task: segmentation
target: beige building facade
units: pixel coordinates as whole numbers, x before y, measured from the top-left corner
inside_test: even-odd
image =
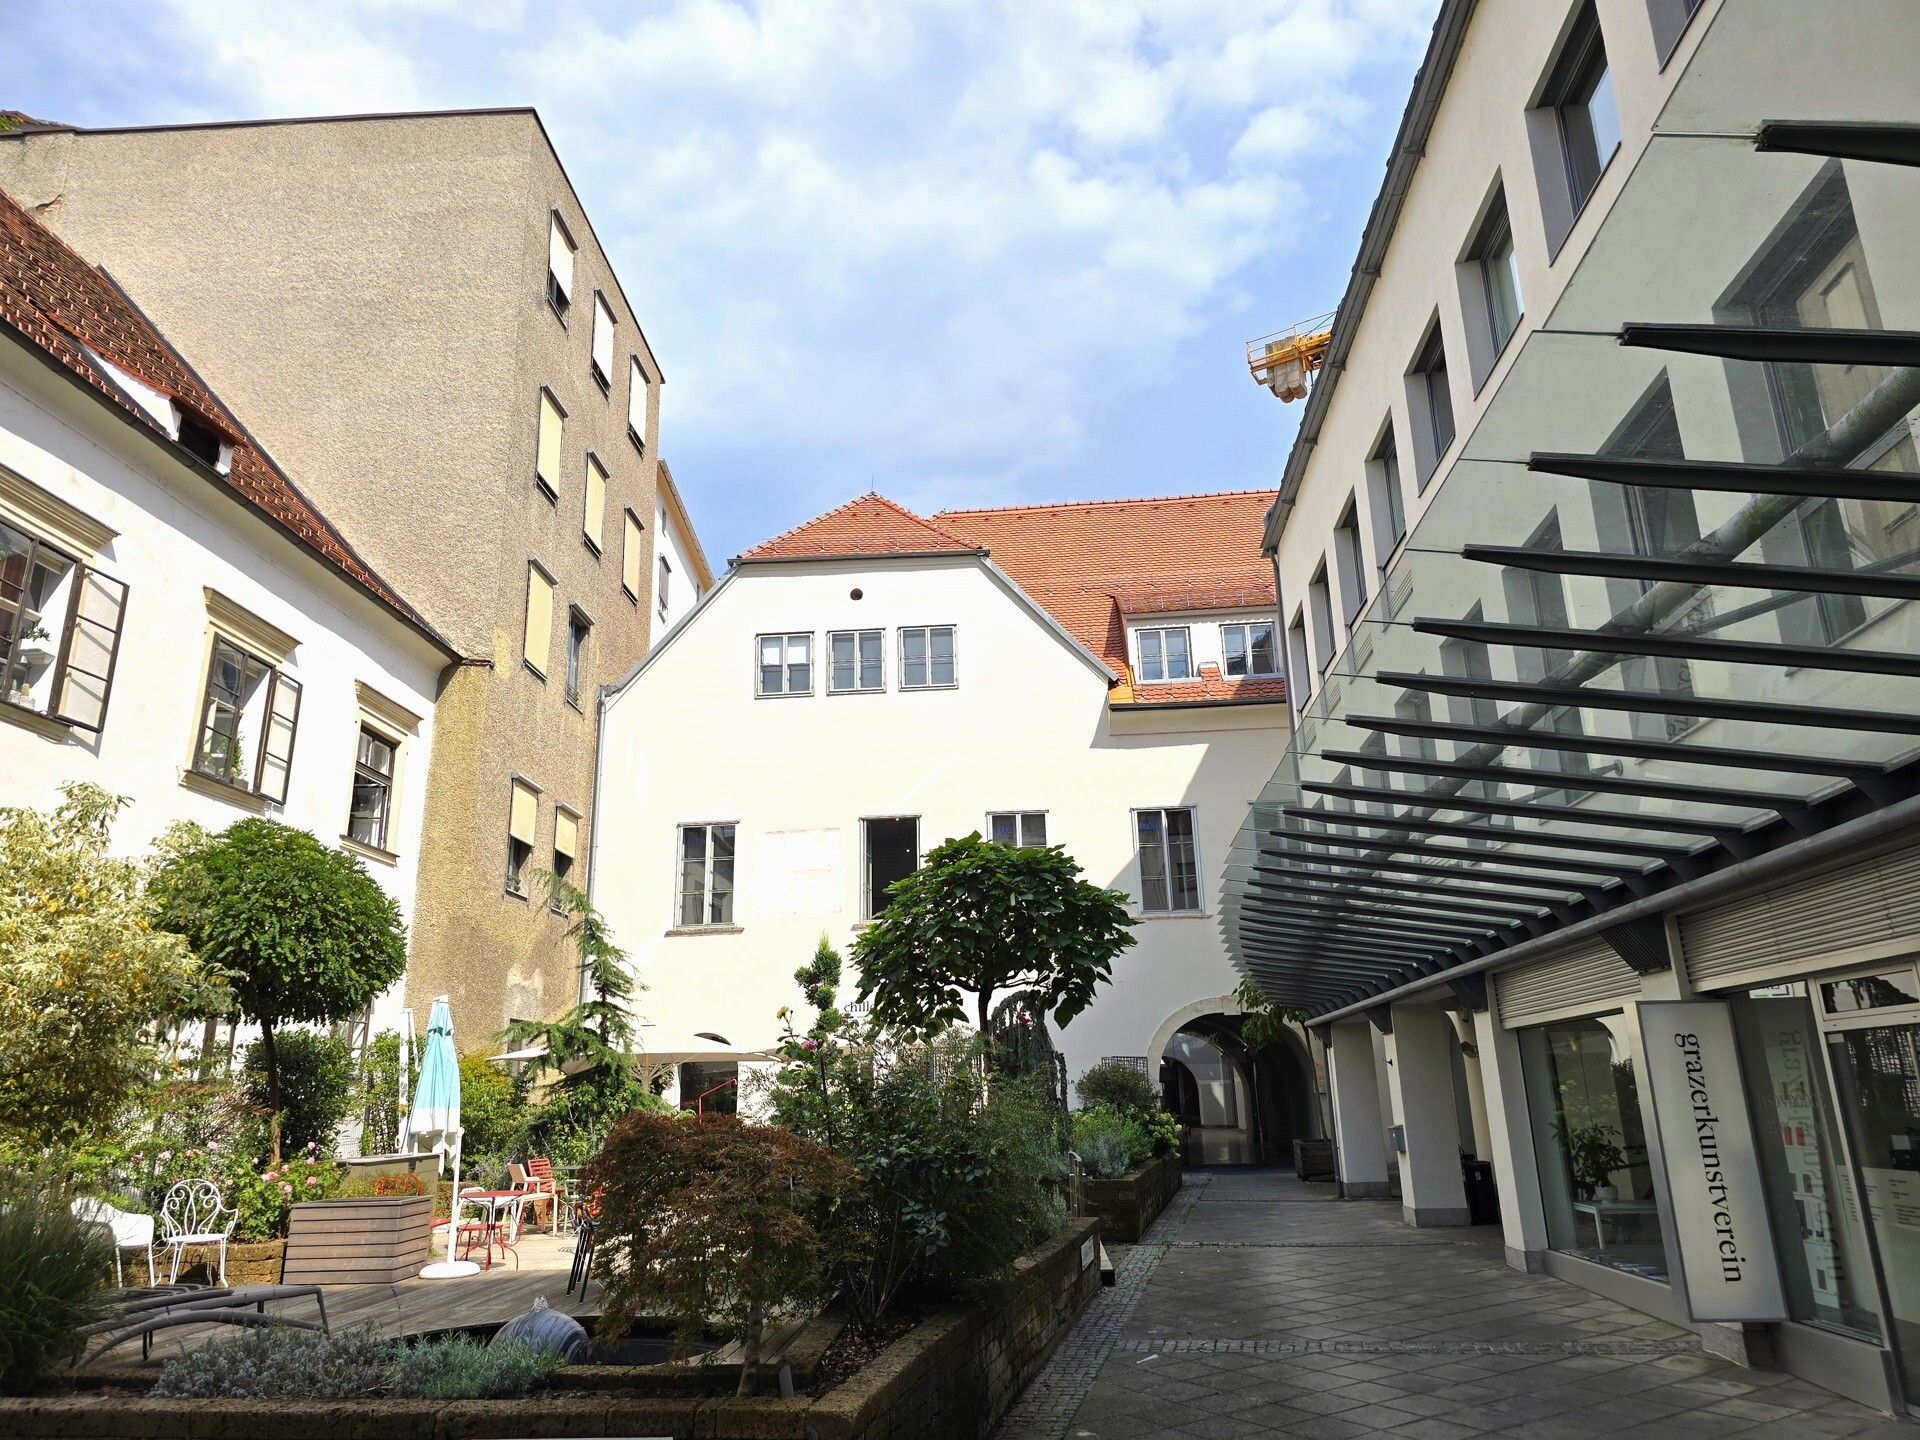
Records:
[[[85,256],[111,273],[247,419],[261,445],[297,476],[366,560],[405,592],[463,655],[438,699],[408,978],[409,1004],[449,993],[464,1048],[480,1047],[510,1019],[552,1016],[575,1001],[578,970],[539,876],[552,869],[583,885],[591,833],[597,687],[622,677],[646,652],[653,609],[659,367],[536,113],[514,110],[114,130],[25,129],[0,138],[0,184]]]

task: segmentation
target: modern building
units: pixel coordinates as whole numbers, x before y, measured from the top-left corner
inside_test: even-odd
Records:
[[[22,123],[0,135],[0,184],[90,260],[105,266],[249,422],[263,449],[287,466],[373,569],[391,578],[463,657],[440,693],[410,958],[411,995],[451,994],[459,1033],[478,1046],[510,1019],[550,1017],[575,1001],[578,969],[538,875],[549,870],[580,881],[591,834],[597,686],[622,676],[646,651],[654,616],[659,365],[535,112],[514,110],[99,130]]]
[[[436,693],[458,654],[349,544],[130,300],[22,208],[0,195],[0,807],[56,806],[61,785],[88,781],[128,800],[111,838],[122,852],[141,853],[174,822],[194,821],[215,831],[246,815],[270,814],[360,856],[409,919],[415,913]],[[400,1004],[397,990],[377,1007],[390,1023]]]
[[[693,612],[605,697],[595,897],[646,986],[638,1008],[661,1029],[760,1050],[778,1036],[777,1010],[801,1000],[792,978],[824,935],[844,952],[896,881],[942,840],[975,832],[1013,843],[1062,845],[1094,882],[1127,892],[1139,924],[1108,988],[1059,1038],[1071,1075],[1116,1056],[1168,1080],[1238,1154],[1319,1132],[1304,1034],[1281,1054],[1250,1057],[1239,1044],[1234,978],[1215,920],[1226,853],[1285,738],[1287,718],[1274,644],[1272,576],[1256,545],[1268,494],[1230,494],[915,515],[869,494],[745,552]]]
[[[1509,1259],[1701,1330],[1711,1348],[1894,1409],[1920,1393],[1920,916],[1915,744],[1920,732],[1917,407],[1920,403],[1920,89],[1912,83],[1920,10],[1900,0],[1809,7],[1787,0],[1445,0],[1265,532],[1277,568],[1295,731],[1263,798],[1280,819],[1239,839],[1222,915],[1231,952],[1274,1000],[1301,1007],[1328,1052],[1340,1182],[1348,1195],[1398,1194],[1410,1225],[1466,1224],[1490,1166]]]

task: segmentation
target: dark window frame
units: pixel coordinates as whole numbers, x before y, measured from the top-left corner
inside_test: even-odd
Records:
[[[889,903],[885,895],[886,888],[917,869],[921,861],[920,837],[921,817],[916,815],[861,816],[862,876],[862,920],[871,922]],[[876,876],[874,843],[876,826],[911,826],[909,858],[912,862],[900,876],[876,886]]]
[[[576,605],[569,606],[564,679],[564,696],[568,704],[577,709],[581,709],[581,696],[587,660],[586,649],[590,642],[593,625],[592,619]]]
[[[68,563],[67,582],[71,593],[53,661],[46,672],[47,708],[39,711],[14,699],[14,679],[24,647],[21,641],[9,635],[0,658],[0,705],[95,734],[103,732],[113,687],[129,589],[125,583],[104,574],[30,528],[7,520],[0,525],[27,541],[20,570],[23,578],[18,597],[11,601],[0,597],[0,608],[18,617],[31,612],[35,625],[46,614],[31,610],[25,599],[43,551]],[[75,663],[74,649],[83,627],[107,631],[105,670],[89,672]],[[72,712],[74,677],[99,684],[98,713],[90,720]],[[106,595],[108,586],[118,592],[110,599],[114,609],[111,625],[87,613],[89,599],[97,592]],[[103,644],[96,636],[89,642],[96,652]]]
[[[358,844],[388,853],[395,785],[402,740],[363,719],[357,727],[354,768],[347,835]],[[374,833],[371,837],[355,833],[359,807],[359,796],[363,785],[379,791],[382,797]],[[383,773],[365,759],[366,742],[370,739],[387,750],[387,770]]]

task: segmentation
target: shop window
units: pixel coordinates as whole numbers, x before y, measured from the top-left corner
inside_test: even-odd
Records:
[[[1526,1028],[1519,1032],[1524,1077],[1550,1245],[1561,1253],[1665,1283],[1668,1272],[1626,1016],[1620,1013]]]

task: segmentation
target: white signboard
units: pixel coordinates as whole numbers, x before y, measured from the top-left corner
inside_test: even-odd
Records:
[[[1692,1320],[1762,1322],[1788,1318],[1748,1108],[1741,1080],[1730,1010],[1723,1001],[1643,1002],[1638,1006],[1646,1061],[1646,1079],[1664,1153],[1675,1225]]]

